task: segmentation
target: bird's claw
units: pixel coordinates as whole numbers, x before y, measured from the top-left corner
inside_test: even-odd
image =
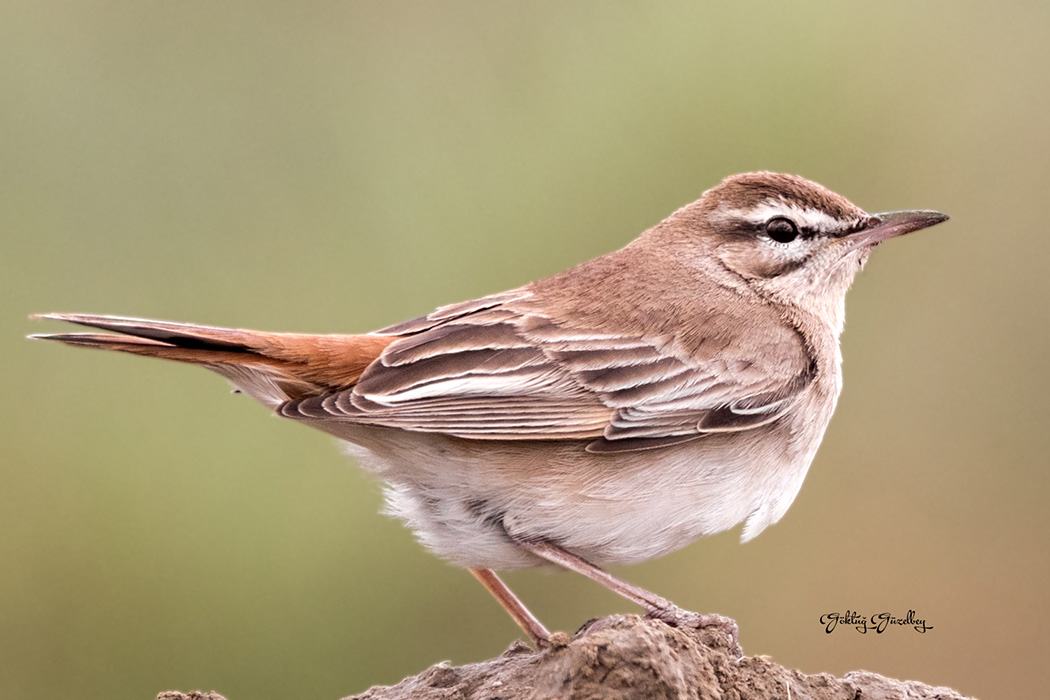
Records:
[[[742,656],[742,649],[739,643],[739,631],[737,623],[733,619],[717,614],[702,614],[682,609],[672,605],[666,608],[654,608],[645,617],[658,620],[677,628],[684,629],[691,629],[718,628],[730,639],[732,647],[738,657]]]

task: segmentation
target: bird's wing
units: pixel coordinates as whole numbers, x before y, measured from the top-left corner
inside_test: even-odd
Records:
[[[812,378],[810,364],[797,334],[789,330],[774,334],[755,352],[755,338],[744,347],[716,339],[687,349],[675,334],[638,335],[568,327],[539,312],[525,289],[442,308],[427,316],[379,331],[380,335],[397,336],[352,388],[289,401],[279,409],[283,415],[304,420],[334,420],[444,434],[471,439],[516,440],[587,439],[590,452],[613,452],[661,447],[711,433],[750,429],[777,420]]]

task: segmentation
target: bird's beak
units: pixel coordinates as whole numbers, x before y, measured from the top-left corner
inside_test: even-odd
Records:
[[[898,237],[908,233],[929,227],[949,219],[948,215],[940,212],[927,210],[914,210],[879,213],[870,216],[867,226],[846,236],[852,250],[862,246],[872,246],[890,238]]]

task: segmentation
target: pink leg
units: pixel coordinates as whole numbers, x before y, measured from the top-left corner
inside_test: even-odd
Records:
[[[469,570],[496,599],[518,625],[529,637],[539,650],[551,647],[550,633],[544,626],[524,605],[520,600],[491,569],[477,568]]]
[[[618,578],[580,557],[552,543],[541,541],[530,542],[518,541],[519,546],[540,558],[584,576],[646,609],[648,616],[678,627],[705,627],[714,626],[723,627],[731,637],[734,645],[738,645],[738,632],[736,624],[728,618],[715,614],[704,615],[680,609],[670,601],[649,591]]]

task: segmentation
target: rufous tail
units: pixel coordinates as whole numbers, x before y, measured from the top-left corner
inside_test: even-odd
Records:
[[[365,370],[396,337],[369,335],[318,335],[264,332],[176,323],[125,317],[82,314],[53,313],[36,315],[31,318],[58,320],[114,332],[110,333],[77,333],[29,336],[35,339],[52,340],[71,345],[104,349],[201,365],[224,376],[243,392],[272,407],[294,398],[354,385]]]

